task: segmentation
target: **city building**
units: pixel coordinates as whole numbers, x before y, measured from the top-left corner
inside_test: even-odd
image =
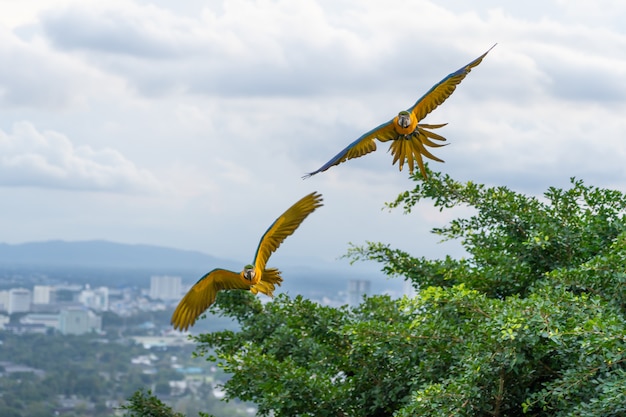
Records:
[[[32,325],[39,324],[53,329],[58,330],[59,326],[59,314],[30,313],[21,318],[20,321],[21,324]]]
[[[9,297],[9,291],[7,290],[3,290],[1,291],[0,292],[0,311],[4,311],[4,312],[8,311]]]
[[[25,288],[13,288],[9,290],[7,312],[10,314],[21,312],[29,312],[31,307],[32,299],[32,294],[30,290]]]
[[[347,301],[349,306],[358,306],[363,300],[363,296],[368,295],[370,291],[370,287],[371,283],[369,280],[350,280],[348,283],[348,293],[347,295],[348,299]]]
[[[46,285],[35,285],[33,288],[33,301],[32,299],[33,304],[49,304],[52,302],[54,294],[54,288],[50,286]]]
[[[151,276],[150,285],[150,298],[154,300],[176,300],[180,298],[182,288],[181,277],[179,276]]]
[[[83,305],[97,311],[109,311],[109,291],[108,287],[100,287],[96,289],[91,289],[88,284],[85,289],[81,292],[77,300]]]
[[[62,309],[59,315],[59,331],[63,334],[71,334],[78,335],[93,332],[98,332],[102,329],[101,321],[101,317],[97,315],[92,311],[84,307],[67,307],[69,308]]]
[[[63,284],[57,285],[54,288],[53,296],[51,296],[51,302],[60,305],[71,305],[79,303],[79,299],[80,295],[83,290],[83,285],[77,284]]]

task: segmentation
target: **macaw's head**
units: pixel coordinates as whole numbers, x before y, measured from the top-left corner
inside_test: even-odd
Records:
[[[243,272],[243,277],[248,280],[251,281],[254,279],[255,273],[254,266],[249,264],[245,266]]]
[[[408,111],[400,111],[398,115],[398,125],[403,128],[405,128],[405,129],[409,127],[411,123],[411,119],[410,114]]]

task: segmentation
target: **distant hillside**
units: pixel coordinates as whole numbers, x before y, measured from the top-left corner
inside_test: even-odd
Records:
[[[221,265],[227,267],[241,264],[230,260],[220,259],[204,253],[142,244],[135,245],[116,243],[101,240],[72,242],[56,240],[55,241],[33,242],[13,245],[0,243],[0,265],[21,266],[45,266],[68,267],[151,269],[169,269],[204,270],[215,265]]]
[[[241,271],[242,262],[218,258],[201,252],[184,250],[143,244],[132,245],[99,240],[89,241],[55,241],[33,242],[13,245],[0,242],[0,284],[6,287],[12,287],[23,281],[23,276],[31,277],[41,275],[60,281],[79,282],[88,282],[95,286],[102,285],[114,286],[134,283],[144,287],[148,285],[150,276],[154,274],[174,274],[182,276],[184,282],[190,284],[194,282],[205,273],[217,267]],[[286,292],[292,295],[299,294],[310,296],[332,295],[347,289],[347,282],[352,279],[366,279],[371,281],[373,293],[380,293],[387,290],[402,291],[402,280],[389,280],[379,272],[365,273],[357,268],[348,268],[330,264],[303,265],[303,264],[279,264],[284,280],[279,292]]]

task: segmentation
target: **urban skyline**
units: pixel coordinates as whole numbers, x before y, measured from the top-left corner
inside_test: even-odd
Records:
[[[58,331],[63,334],[82,334],[92,332],[100,332],[102,328],[101,313],[110,312],[122,317],[129,317],[144,312],[157,312],[172,310],[190,286],[182,284],[181,276],[169,275],[152,275],[150,279],[150,286],[141,288],[131,286],[120,288],[112,288],[105,286],[92,287],[89,283],[34,284],[30,286],[23,286],[0,290],[0,329],[8,330],[17,333],[45,333],[49,331]],[[371,282],[367,280],[348,280],[346,289],[335,294],[322,294],[314,300],[320,304],[336,306],[344,304],[355,306],[360,303],[364,295],[370,295]],[[10,317],[14,314],[22,314],[18,321],[11,323]]]

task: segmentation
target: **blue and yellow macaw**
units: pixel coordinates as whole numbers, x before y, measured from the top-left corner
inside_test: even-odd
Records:
[[[441,104],[453,93],[456,87],[474,67],[480,64],[482,60],[495,45],[485,53],[465,66],[450,74],[434,86],[411,107],[407,111],[402,111],[391,120],[367,132],[350,144],[320,168],[307,174],[302,178],[307,178],[341,163],[347,160],[360,157],[376,150],[375,138],[382,142],[392,141],[389,149],[393,156],[393,164],[399,161],[399,169],[402,170],[405,160],[412,174],[414,169],[414,160],[418,164],[421,174],[426,178],[422,155],[436,161],[445,162],[429,152],[425,146],[440,147],[445,145],[431,140],[446,141],[444,137],[428,130],[441,128],[447,124],[419,124],[420,121]]]
[[[272,297],[276,285],[280,285],[283,280],[277,268],[266,268],[266,263],[271,255],[289,235],[293,234],[307,216],[323,204],[321,194],[314,192],[299,200],[274,221],[261,238],[252,264],[246,265],[240,273],[218,268],[211,271],[198,280],[178,304],[171,318],[171,323],[175,329],[186,330],[195,323],[199,316],[215,302],[218,291],[233,289],[247,290],[255,294],[259,292]]]

